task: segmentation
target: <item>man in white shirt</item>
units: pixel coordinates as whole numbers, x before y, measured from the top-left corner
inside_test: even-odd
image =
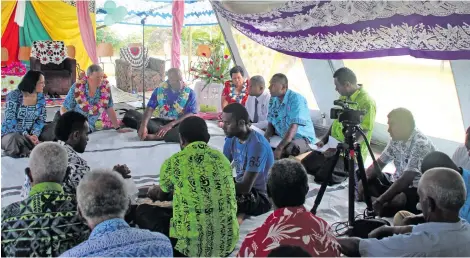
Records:
[[[252,125],[260,129],[265,130],[268,125],[268,118],[267,120],[269,103],[271,97],[269,91],[265,91],[265,81],[262,76],[257,75],[250,78],[250,83],[249,96],[245,105],[247,110],[249,114],[250,120],[252,121]]]
[[[458,147],[454,153],[452,157],[452,159],[457,166],[467,170],[470,170],[470,127],[468,127],[466,133],[465,144]]]

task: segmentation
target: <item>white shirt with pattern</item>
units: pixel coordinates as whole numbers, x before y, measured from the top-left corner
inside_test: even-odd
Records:
[[[400,178],[404,173],[406,171],[411,171],[417,173],[413,181],[413,187],[417,187],[419,181],[421,176],[421,167],[423,159],[427,154],[436,150],[436,148],[433,144],[430,139],[418,130],[416,128],[412,133],[410,137],[406,142],[402,141],[397,141],[391,140],[379,158],[382,163],[387,164],[393,161],[396,168],[396,170],[391,179],[393,183]]]
[[[66,149],[68,157],[68,165],[69,169],[64,179],[63,188],[65,193],[74,194],[76,193],[76,189],[78,185],[80,180],[84,177],[84,175],[90,171],[90,168],[85,160],[79,156],[77,152],[69,145],[64,142],[60,141],[58,143],[62,145]],[[21,193],[21,198],[23,199],[27,198],[31,189],[30,179],[25,175],[25,181]]]

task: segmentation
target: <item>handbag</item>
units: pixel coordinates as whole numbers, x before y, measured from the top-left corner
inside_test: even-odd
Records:
[[[329,171],[334,164],[332,164],[334,158],[328,158],[324,156],[321,152],[313,151],[305,157],[301,162],[308,174],[312,175],[315,177],[314,181],[320,184],[328,178]],[[344,160],[341,156],[333,170],[333,174],[329,180],[328,185],[332,185],[339,184],[346,180],[348,176],[347,166],[343,165],[344,164]]]
[[[127,127],[139,130],[142,120],[144,115],[140,112],[138,110],[130,109],[120,109],[121,113],[119,114],[124,114],[124,116],[122,120],[122,123]],[[150,134],[156,134],[159,130],[161,126],[162,125],[150,119],[148,122],[147,127],[149,135]]]

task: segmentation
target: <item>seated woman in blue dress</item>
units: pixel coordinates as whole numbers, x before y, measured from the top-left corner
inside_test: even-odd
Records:
[[[111,91],[111,87],[108,82],[104,77],[104,73],[102,69],[99,65],[94,64],[88,67],[85,78],[80,78],[70,89],[60,110],[61,115],[68,111],[74,111],[87,116],[91,133],[96,130],[96,123],[100,117],[103,111],[106,111],[110,119],[115,130],[121,133],[131,131],[128,129],[123,129],[119,124],[116,113],[113,107],[113,101]]]
[[[160,84],[153,92],[148,104],[143,118],[138,129],[138,134],[141,140],[154,140],[156,141],[163,140],[167,142],[179,142],[179,137],[178,126],[184,119],[198,113],[198,108],[196,102],[195,92],[184,84],[181,71],[177,68],[172,68],[167,71],[168,76],[168,80]],[[149,133],[149,122],[152,123],[152,131],[157,128],[156,133]],[[156,117],[150,121],[152,115]]]
[[[43,91],[45,84],[45,79],[43,73],[36,71],[28,71],[19,84],[17,89],[7,94],[6,103],[5,117],[1,127],[1,148],[7,156],[18,157],[27,157],[32,149],[40,142],[54,140],[44,134],[46,118],[46,103]]]

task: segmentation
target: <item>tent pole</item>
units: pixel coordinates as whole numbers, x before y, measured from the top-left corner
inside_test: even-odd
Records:
[[[188,56],[188,80],[190,75],[190,73],[189,72],[191,68],[192,58],[192,26],[189,26],[188,31],[189,29],[189,39]]]

